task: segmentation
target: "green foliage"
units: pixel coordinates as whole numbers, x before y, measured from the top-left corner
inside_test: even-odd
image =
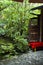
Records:
[[[27,39],[25,39],[20,36],[19,36],[14,39],[16,44],[15,45],[16,51],[23,52],[25,52],[28,48],[28,44]]]
[[[0,34],[4,35],[4,31],[1,27],[0,30]]]
[[[4,40],[6,40],[6,41],[7,42],[4,42],[3,39],[0,41],[0,55],[8,53],[6,54],[9,54],[5,56],[9,57],[12,53],[13,54],[15,55],[17,51],[20,52],[25,52],[28,48],[28,43],[26,38],[28,35],[28,29],[29,19],[34,16],[30,14],[30,8],[31,10],[32,5],[27,2],[29,1],[27,0],[26,1],[24,0],[24,2],[22,3],[14,2],[10,0],[0,0],[0,36],[2,36],[3,37],[4,35],[4,39],[5,38],[7,38]],[[6,39],[10,38],[10,40],[8,43]],[[12,43],[10,42],[11,41],[12,41]],[[31,7],[29,6],[31,5]],[[3,42],[1,42],[2,40]],[[11,39],[12,39],[13,40],[11,40]]]
[[[0,53],[11,52],[14,48],[13,44],[10,42],[8,42],[10,41],[2,38],[0,38]]]

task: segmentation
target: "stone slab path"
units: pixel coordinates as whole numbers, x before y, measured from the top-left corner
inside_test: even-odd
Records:
[[[0,65],[43,65],[43,51],[38,51],[34,52],[30,51],[27,53],[23,54],[19,56],[15,56],[14,58],[10,60],[6,60],[0,61]]]

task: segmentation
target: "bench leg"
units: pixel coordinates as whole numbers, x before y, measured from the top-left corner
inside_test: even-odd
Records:
[[[34,48],[33,51],[36,52],[36,48]]]
[[[34,50],[36,53],[36,48]]]

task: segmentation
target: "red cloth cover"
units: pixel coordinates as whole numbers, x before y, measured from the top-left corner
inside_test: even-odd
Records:
[[[43,47],[43,42],[30,42],[30,45],[32,48],[33,49],[37,47]]]

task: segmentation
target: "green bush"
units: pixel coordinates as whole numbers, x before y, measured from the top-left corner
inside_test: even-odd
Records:
[[[27,6],[25,7],[24,4],[18,3],[17,2],[7,1],[4,2],[4,0],[2,0],[0,3],[2,3],[2,4],[0,4],[0,34],[4,38],[4,40],[6,40],[6,42],[3,41],[3,42],[1,42],[3,39],[0,41],[0,54],[5,54],[8,53],[8,54],[14,54],[15,55],[17,51],[19,53],[19,52],[24,52],[27,51],[28,48],[28,43],[26,38],[28,33],[28,22],[29,22],[29,16],[28,15],[29,15],[29,12],[26,11],[28,10]],[[10,38],[9,42],[8,43],[6,39],[9,39]],[[12,41],[12,43],[10,43],[10,41]],[[24,3],[27,4],[27,3]],[[5,39],[5,38],[7,38]],[[9,6],[9,7],[8,7]],[[28,14],[28,15],[27,14]],[[4,25],[3,25],[4,24]],[[3,36],[4,36],[4,37]]]
[[[14,39],[15,41],[15,47],[16,51],[22,52],[26,52],[28,48],[28,44],[27,39],[25,39],[20,36],[19,36]]]
[[[5,53],[11,53],[12,51],[13,49],[14,51],[14,45],[8,40],[1,38],[0,39],[0,54],[5,54],[3,53],[7,54]]]

